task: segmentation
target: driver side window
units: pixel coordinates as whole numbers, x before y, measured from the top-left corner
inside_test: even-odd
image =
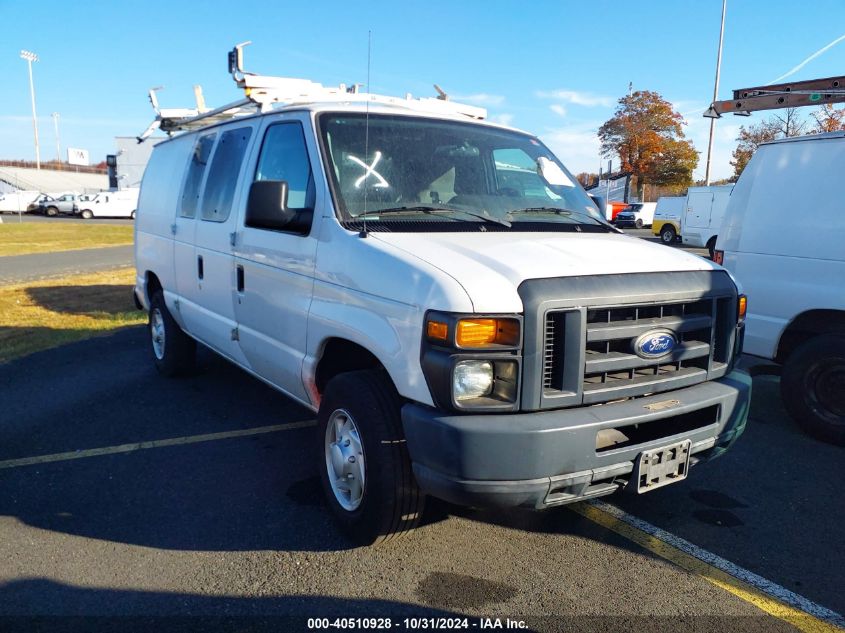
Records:
[[[288,208],[296,210],[309,209],[313,210],[315,203],[315,186],[302,126],[299,122],[285,122],[270,126],[265,135],[255,175],[255,181],[271,180],[288,182]]]

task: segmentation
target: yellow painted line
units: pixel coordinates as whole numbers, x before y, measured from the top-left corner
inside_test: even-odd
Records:
[[[82,450],[0,461],[0,469],[14,468],[31,465],[72,460],[107,455],[132,452],[140,450],[199,443],[227,439],[251,436],[311,427],[317,423],[313,420],[303,421],[222,432],[155,440]]]
[[[604,527],[628,540],[723,589],[763,611],[788,623],[805,633],[833,633],[845,630],[840,626],[841,616],[754,574],[724,561],[728,569],[738,570],[736,576],[708,563],[700,558],[722,559],[676,537],[672,538],[684,548],[708,554],[700,557],[693,555],[655,535],[660,533],[670,536],[658,528],[646,531],[620,518],[625,513],[614,506],[599,501],[572,505],[571,510],[593,522]],[[740,578],[737,575],[760,580],[760,584],[767,592]],[[787,601],[791,601],[805,608],[799,608],[786,603],[783,599],[776,599],[772,594],[781,596]],[[647,528],[653,526],[635,518],[635,522]],[[811,615],[808,611],[817,612],[819,616]]]

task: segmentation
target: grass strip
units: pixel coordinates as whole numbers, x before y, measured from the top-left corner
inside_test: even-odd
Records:
[[[0,286],[0,363],[63,344],[109,333],[121,328],[144,323],[147,315],[135,309],[131,294],[135,276],[134,269],[122,269],[4,286]]]

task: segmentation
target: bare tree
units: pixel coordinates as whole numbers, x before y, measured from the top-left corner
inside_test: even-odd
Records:
[[[800,118],[797,108],[786,108],[782,115],[776,114],[772,116],[771,121],[777,130],[778,134],[777,138],[793,137],[802,135],[807,126],[807,121]]]

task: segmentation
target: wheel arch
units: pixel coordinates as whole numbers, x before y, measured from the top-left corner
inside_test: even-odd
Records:
[[[779,363],[785,363],[795,349],[815,336],[827,334],[845,334],[845,310],[827,309],[812,309],[804,312],[796,316],[786,327],[780,337],[776,350],[775,360]]]
[[[336,336],[327,338],[322,344],[314,367],[313,382],[318,395],[322,395],[328,382],[337,375],[351,371],[366,369],[382,369],[391,381],[393,382],[385,365],[377,356],[363,345],[348,339]]]

